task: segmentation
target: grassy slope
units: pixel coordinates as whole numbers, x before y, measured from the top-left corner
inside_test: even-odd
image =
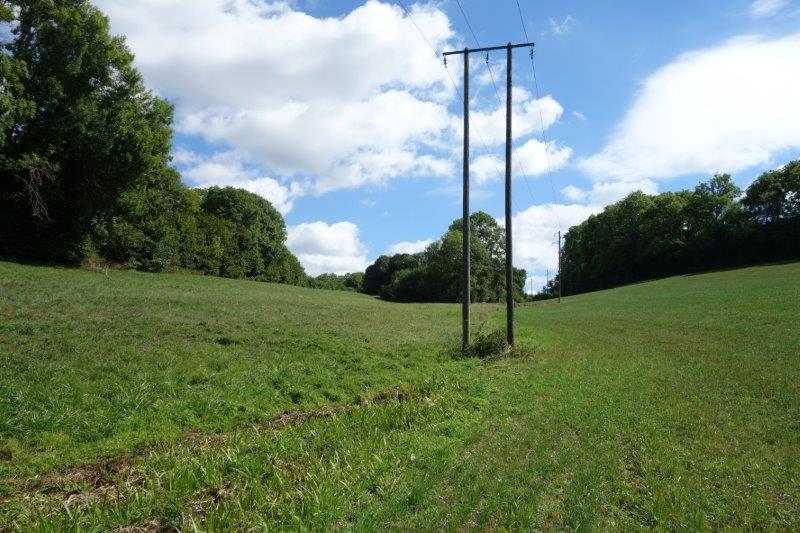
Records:
[[[800,263],[666,279],[519,309],[519,341],[532,356],[489,363],[449,358],[460,328],[457,305],[391,305],[362,296],[191,276],[86,272],[0,264],[0,526],[194,526],[219,530],[230,526],[345,527],[740,527],[800,528],[800,293]],[[272,418],[283,411],[316,412],[321,416],[280,426]],[[499,307],[478,306],[477,319],[500,325]]]

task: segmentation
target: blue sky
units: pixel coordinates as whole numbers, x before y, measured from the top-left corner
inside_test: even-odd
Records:
[[[476,45],[455,0],[411,4],[411,19],[396,2],[208,0],[96,0],[100,8],[110,15],[114,32],[125,34],[149,86],[176,104],[175,163],[190,186],[241,185],[270,199],[285,214],[292,248],[310,273],[356,271],[389,250],[417,250],[440,235],[461,210],[460,100],[428,42],[438,51]],[[715,171],[730,171],[740,185],[800,154],[800,74],[800,4],[795,0],[647,2],[520,1],[529,35],[538,44],[534,55],[541,95],[536,99],[527,52],[515,53],[515,240],[517,265],[528,269],[535,287],[556,264],[552,236],[635,189],[657,192],[693,186]],[[472,57],[474,208],[502,218],[502,115],[483,56]],[[460,0],[482,46],[525,39],[515,0]],[[496,52],[489,59],[503,99],[504,55]],[[456,58],[448,67],[460,90],[461,72]]]

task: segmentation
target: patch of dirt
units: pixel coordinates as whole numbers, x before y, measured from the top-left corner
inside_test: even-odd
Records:
[[[232,496],[234,492],[232,488],[226,484],[221,487],[211,487],[205,488],[197,492],[189,504],[189,508],[194,516],[198,516],[204,514],[206,510],[219,504]]]
[[[30,499],[43,498],[48,507],[56,502],[67,507],[87,507],[96,501],[116,501],[124,499],[136,488],[144,485],[144,479],[133,467],[136,460],[152,452],[152,448],[142,448],[131,454],[103,459],[94,463],[63,468],[19,484],[19,489],[0,499],[0,505],[16,499]],[[310,411],[287,410],[253,427],[276,430],[314,420],[325,419],[366,406],[408,401],[417,395],[397,387],[359,398],[358,403],[333,405]],[[193,430],[185,433],[184,442],[199,449],[221,445],[228,441],[234,433],[210,433]],[[232,492],[226,487],[216,489],[208,489],[198,496],[197,503],[217,503]],[[164,529],[159,522],[153,521],[118,530],[131,532],[170,531],[175,529]]]
[[[87,485],[93,489],[97,489],[115,484],[116,480],[122,472],[129,469],[135,457],[130,455],[105,459],[98,462],[64,471],[51,473],[45,476],[31,488],[46,495],[57,493],[64,485]]]

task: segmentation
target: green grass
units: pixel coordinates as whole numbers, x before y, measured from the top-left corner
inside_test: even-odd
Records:
[[[459,340],[459,306],[390,304],[360,295],[184,275],[153,275],[122,271],[103,273],[0,263],[0,529],[178,528],[401,529],[513,528],[626,529],[800,528],[800,263],[673,278],[523,307],[517,312],[521,357],[484,361],[452,357]],[[488,331],[504,323],[500,306],[475,306],[475,327]]]

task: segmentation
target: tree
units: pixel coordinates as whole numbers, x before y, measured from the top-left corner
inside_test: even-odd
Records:
[[[199,194],[181,185],[178,173],[174,169],[166,168],[160,173],[155,173],[124,191],[116,198],[111,207],[93,222],[91,234],[91,244],[96,254],[107,260],[122,263],[146,271],[161,271],[183,267],[192,267],[196,261],[196,251],[200,243],[197,221],[199,210]]]
[[[384,287],[390,283],[395,273],[403,270],[417,267],[420,263],[420,254],[397,254],[393,256],[381,256],[371,265],[366,269],[363,279],[362,291],[367,294],[376,295],[380,295]]]
[[[741,191],[728,174],[717,174],[691,191],[668,192],[653,196],[635,192],[569,230],[565,237],[561,275],[568,293],[584,292],[657,277],[712,268],[800,257],[800,162],[794,161],[777,170],[765,173],[750,186],[741,201]]]
[[[230,188],[199,191],[182,186],[179,174],[169,166],[172,136],[172,106],[148,91],[133,66],[133,57],[121,38],[110,36],[108,19],[87,0],[0,0],[0,21],[12,22],[13,33],[0,49],[0,255],[63,262],[78,262],[90,256],[150,271],[184,268],[215,275],[304,285],[309,282],[299,262],[285,246],[286,230],[282,217],[267,200],[243,190]]]
[[[463,247],[461,219],[453,221],[446,233],[420,254],[408,255],[382,256],[366,270],[362,291],[378,295],[384,299],[398,301],[430,301],[453,302],[461,300],[463,291],[462,268]],[[473,236],[470,241],[471,267],[470,272],[471,300],[477,302],[494,302],[505,298],[505,232],[489,214],[478,212],[470,216],[471,231]],[[526,276],[525,270],[513,269],[514,298],[522,300]]]
[[[14,133],[13,129],[14,125],[23,122],[35,113],[35,104],[24,97],[22,81],[26,75],[25,64],[12,56],[10,53],[9,42],[0,41],[0,165],[6,157],[5,152],[7,144]],[[6,0],[0,0],[0,24],[8,23],[14,20],[14,15],[10,5]]]
[[[762,224],[766,224],[783,220],[795,219],[800,217],[800,159],[789,163],[780,169],[764,173],[748,188],[742,203],[748,214],[756,221]]]
[[[330,273],[326,273],[310,279],[310,285],[315,288],[330,290],[355,291],[360,291],[362,287],[362,283],[364,275],[363,273],[351,273],[340,275]]]
[[[286,238],[286,231],[283,219],[270,202],[255,194],[241,189],[212,187],[202,193],[200,205],[203,214],[202,218],[201,231],[208,252],[203,262],[204,268],[218,275],[234,278],[259,278],[267,281],[268,265],[285,260],[286,251],[283,244]]]
[[[743,211],[754,226],[748,229],[752,236],[748,248],[749,254],[762,260],[782,260],[800,256],[800,159],[789,163],[783,167],[763,174],[751,184],[742,200]]]
[[[11,0],[3,2],[3,17],[8,19],[12,7],[16,12],[12,41],[5,46],[2,65],[4,73],[13,73],[3,82],[2,157],[0,161],[0,226],[3,236],[0,245],[1,254],[63,260],[78,260],[85,255],[84,244],[94,219],[111,208],[120,193],[147,176],[160,175],[170,159],[172,107],[145,89],[139,75],[133,67],[133,58],[122,39],[110,36],[108,19],[87,0]]]

